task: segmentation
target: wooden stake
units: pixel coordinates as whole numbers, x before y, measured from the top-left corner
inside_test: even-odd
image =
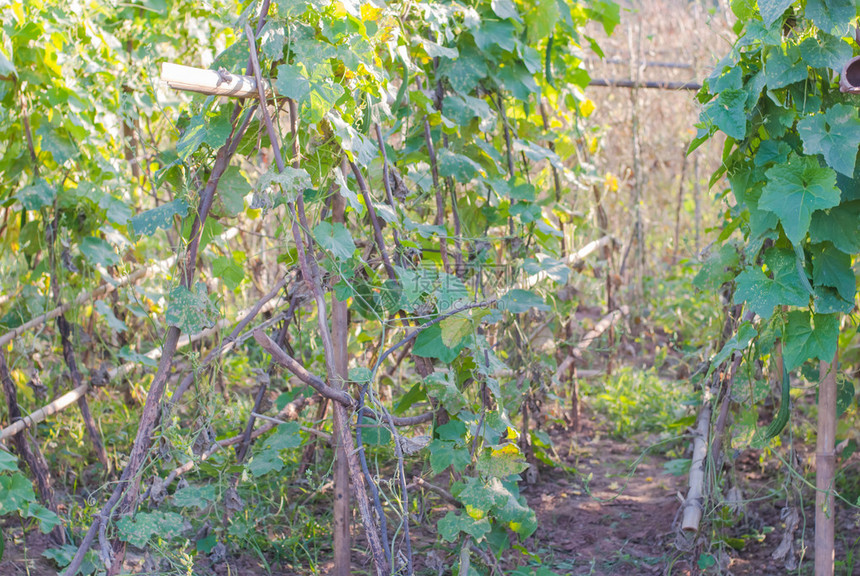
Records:
[[[835,558],[834,549],[835,533],[833,488],[835,464],[836,401],[837,393],[836,379],[837,371],[837,356],[835,356],[832,363],[821,361],[820,372],[818,402],[818,420],[816,454],[816,496],[815,519],[815,576],[832,576],[834,572]]]

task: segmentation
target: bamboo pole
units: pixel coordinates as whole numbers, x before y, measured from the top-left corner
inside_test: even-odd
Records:
[[[815,576],[830,576],[834,575],[835,555],[835,517],[833,490],[835,463],[836,402],[837,392],[836,380],[837,368],[837,357],[835,356],[832,363],[822,361],[820,365],[816,457],[815,551],[814,556]]]
[[[694,437],[692,460],[689,477],[689,489],[684,504],[682,523],[682,530],[690,532],[697,532],[699,527],[703,511],[705,471],[705,466],[708,450],[710,425],[712,410],[710,393],[706,392],[702,407],[698,417]]]
[[[697,91],[703,88],[701,84],[694,82],[649,81],[638,81],[623,79],[598,79],[590,79],[589,86],[599,87],[622,88],[638,89],[642,88],[647,89],[657,89],[673,91]]]

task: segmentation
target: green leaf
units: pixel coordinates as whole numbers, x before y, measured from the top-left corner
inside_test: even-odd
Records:
[[[860,252],[860,200],[841,204],[830,209],[813,213],[809,231],[811,242],[818,243],[826,241],[832,242],[834,246],[843,252],[853,254]]]
[[[462,421],[456,420],[450,420],[446,423],[436,427],[435,432],[441,440],[453,442],[456,444],[462,445],[466,443],[467,426]]]
[[[490,476],[504,479],[514,474],[519,474],[529,466],[516,446],[511,444],[499,449],[488,449],[483,451],[478,460],[476,468],[478,472],[488,477]]]
[[[250,473],[256,478],[263,476],[272,472],[278,472],[283,469],[283,459],[277,450],[265,449],[254,455],[253,459],[248,463],[247,468]]]
[[[441,330],[441,338],[444,345],[449,348],[454,348],[462,342],[462,340],[472,333],[473,329],[472,320],[466,315],[457,314],[444,319],[440,322]]]
[[[446,346],[442,339],[442,330],[440,324],[435,324],[421,332],[416,338],[413,348],[413,354],[420,357],[431,358],[437,358],[445,364],[451,364],[457,357],[462,347],[461,343],[452,347]]]
[[[287,165],[282,173],[278,173],[274,166],[260,177],[257,184],[257,190],[264,191],[275,184],[280,190],[284,201],[289,202],[294,202],[298,194],[311,187],[311,180],[309,175],[305,169],[295,169]]]
[[[857,16],[857,11],[856,0],[807,0],[805,12],[806,17],[811,19],[818,28],[828,33],[836,33],[840,35],[845,35],[848,31],[850,22]]]
[[[522,313],[534,308],[541,311],[549,311],[550,307],[545,303],[544,299],[531,291],[520,289],[513,289],[506,293],[503,297],[499,299],[497,305],[499,309],[508,311],[515,314]]]
[[[419,382],[413,385],[407,393],[403,395],[394,408],[392,413],[396,415],[402,415],[406,410],[417,402],[421,401],[426,399],[426,393],[421,383]]]
[[[180,536],[185,529],[183,517],[176,513],[155,511],[153,512],[139,512],[135,515],[126,515],[120,518],[116,524],[121,539],[139,548],[143,548],[154,535],[160,539],[167,540]]]
[[[15,67],[5,54],[0,50],[0,76],[7,76],[18,75]],[[2,557],[2,551],[0,551],[0,557]]]
[[[363,135],[335,114],[329,114],[328,117],[336,135],[340,140],[341,147],[347,152],[351,160],[361,166],[367,166],[377,156],[377,149],[376,145],[372,139]]]
[[[4,450],[0,450],[0,472],[18,472],[17,458],[8,452]]]
[[[129,223],[135,235],[141,236],[150,236],[155,233],[158,229],[165,229],[169,227],[173,224],[173,219],[177,214],[181,218],[185,217],[188,212],[189,206],[188,202],[183,199],[178,199],[141,213],[131,218]]]
[[[218,310],[208,297],[206,285],[202,282],[197,282],[193,293],[181,285],[171,290],[168,307],[164,317],[168,325],[177,327],[186,334],[194,334],[199,332],[203,329],[214,325],[218,314]]]
[[[449,542],[455,542],[460,532],[464,532],[479,541],[491,530],[490,521],[486,518],[476,520],[467,515],[449,511],[444,518],[440,519],[437,524],[439,535],[445,540]]]
[[[840,73],[847,60],[851,58],[852,52],[851,46],[841,39],[826,33],[820,33],[815,37],[811,36],[806,38],[800,45],[802,59],[808,65],[814,68],[828,68]]]
[[[273,86],[279,95],[301,102],[307,98],[311,90],[309,80],[305,74],[302,66],[293,64],[282,64],[277,67],[278,73],[277,77],[273,82]]]
[[[491,7],[494,13],[501,19],[511,19],[517,22],[523,22],[516,7],[513,0],[491,0]]]
[[[807,310],[789,312],[786,323],[783,351],[783,359],[787,370],[792,370],[800,365],[808,359],[814,358],[831,363],[836,353],[839,330],[839,314],[810,314]]]
[[[216,499],[215,486],[211,485],[207,486],[196,486],[188,485],[174,492],[173,499],[173,504],[178,507],[182,508],[195,507],[201,510],[205,509],[208,505]]]
[[[193,154],[204,142],[207,135],[205,117],[201,114],[193,117],[177,143],[177,153],[181,161],[185,162],[191,154]]]
[[[128,328],[126,324],[117,318],[110,306],[102,300],[95,301],[94,309],[104,318],[112,332],[119,333],[125,332]]]
[[[80,152],[74,142],[69,136],[67,131],[61,128],[54,127],[50,124],[45,124],[36,131],[41,138],[41,149],[50,152],[55,162],[61,165],[67,161],[78,156]]]
[[[480,80],[486,77],[488,72],[485,58],[476,49],[461,48],[459,57],[455,60],[446,60],[440,68],[440,72],[446,77],[454,90],[462,95],[469,94],[478,84]]]
[[[809,155],[819,154],[823,155],[828,165],[835,170],[849,177],[853,177],[858,148],[860,144],[860,121],[856,107],[843,104],[835,104],[824,113],[805,117],[798,122],[797,129],[803,141],[804,151]]]
[[[39,177],[33,184],[18,191],[15,196],[21,203],[26,210],[38,210],[53,203],[56,196],[56,190],[44,180]]]
[[[107,194],[99,199],[98,203],[99,207],[105,210],[107,219],[111,222],[122,226],[126,225],[132,214],[131,208],[122,200]]]
[[[765,62],[764,74],[768,89],[772,90],[782,88],[806,79],[809,74],[806,63],[802,61],[800,48],[796,46],[788,46],[784,52],[781,46],[777,46],[768,52]]]
[[[551,35],[560,17],[560,13],[557,0],[537,0],[530,4],[534,8],[528,12],[525,19],[528,33],[528,40],[531,45],[536,45],[538,42]]]
[[[429,446],[431,468],[435,474],[442,474],[449,466],[453,466],[457,472],[462,472],[471,462],[471,456],[468,448],[464,447],[458,448],[454,443],[435,439]]]
[[[513,52],[516,46],[516,41],[517,37],[515,25],[508,20],[495,21],[489,20],[483,20],[480,27],[472,31],[473,36],[476,44],[481,50],[487,52],[496,47],[506,51]]]
[[[238,167],[234,166],[229,166],[222,175],[218,183],[218,189],[217,198],[220,204],[224,209],[228,217],[235,217],[245,209],[244,198],[252,191],[252,187]]]
[[[53,512],[40,504],[35,502],[32,502],[27,506],[26,517],[38,520],[39,522],[40,531],[44,534],[50,533],[56,526],[60,526],[62,523],[59,517]]]
[[[221,256],[212,260],[212,276],[221,280],[227,289],[234,292],[245,278],[245,269],[231,257],[225,256]]]
[[[709,375],[728,359],[735,352],[745,350],[759,333],[756,330],[750,322],[744,322],[739,328],[737,332],[712,359],[710,363]]]
[[[138,363],[145,366],[152,367],[157,367],[159,362],[143,354],[131,350],[129,346],[126,345],[122,347],[118,353],[119,358],[128,362]]]
[[[758,4],[761,15],[765,25],[768,29],[776,20],[780,18],[787,9],[792,4],[793,0],[758,0]]]
[[[437,399],[449,413],[456,414],[466,405],[467,401],[463,394],[451,380],[451,375],[447,372],[440,372],[438,371],[431,374],[425,379],[425,383],[428,395]]]
[[[21,509],[25,504],[36,501],[36,499],[31,482],[24,476],[21,473],[17,472],[11,475],[0,476],[0,516],[16,512]]]
[[[439,175],[443,177],[453,177],[456,181],[467,185],[475,177],[483,173],[483,169],[479,164],[467,157],[460,154],[453,153],[443,148],[439,153],[437,158]]]
[[[99,265],[107,267],[115,265],[119,261],[119,257],[114,250],[113,246],[104,239],[96,237],[87,237],[82,240],[79,247],[81,252],[92,265]]]
[[[267,438],[265,446],[275,450],[282,450],[296,448],[302,445],[302,438],[300,433],[301,428],[298,422],[287,422],[277,425],[274,433]]]
[[[800,245],[808,230],[813,211],[830,208],[839,204],[841,192],[836,186],[836,175],[830,168],[820,167],[815,157],[804,157],[792,156],[787,164],[772,167],[766,172],[767,180],[760,199],[759,208],[771,211],[778,216],[788,239],[795,245]]]
[[[841,417],[854,401],[855,391],[854,383],[847,377],[843,374],[839,373],[837,379],[837,419]]]
[[[451,48],[440,45],[428,39],[421,39],[422,46],[429,57],[434,58],[442,57],[443,58],[456,59],[459,55],[457,48]]]
[[[740,262],[740,257],[736,246],[732,244],[724,244],[717,250],[711,253],[707,260],[702,265],[702,267],[693,280],[693,285],[696,289],[704,291],[704,290],[715,291],[726,282],[731,281],[735,276],[735,270],[738,266]]]
[[[315,240],[325,249],[329,251],[338,259],[345,260],[351,258],[356,249],[354,242],[350,233],[340,222],[333,225],[326,221],[322,221],[314,228],[313,233]]]
[[[502,484],[498,479],[492,478],[486,482],[480,479],[473,477],[468,477],[463,480],[467,483],[464,488],[458,492],[454,492],[454,496],[466,506],[485,513],[489,512],[496,506],[503,506],[511,494]]]
[[[746,135],[746,117],[745,106],[748,95],[744,90],[727,90],[720,93],[718,97],[704,109],[703,114],[704,119],[708,120],[729,136],[737,140],[742,140]]]
[[[853,301],[856,290],[856,278],[851,265],[851,256],[839,250],[830,242],[826,243],[813,245],[810,250],[813,263],[813,280],[816,286],[829,286],[837,289],[840,296],[847,301]]]
[[[797,276],[796,257],[792,251],[772,249],[765,255],[765,262],[767,266],[769,275],[765,274],[761,267],[755,266],[751,267],[739,274],[736,280],[736,288],[734,299],[735,303],[747,302],[750,308],[761,317],[767,319],[772,315],[775,307],[779,305],[802,306],[807,306],[809,302],[809,294],[800,284]]]

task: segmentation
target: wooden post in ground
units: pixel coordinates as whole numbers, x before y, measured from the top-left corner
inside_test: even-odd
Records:
[[[835,465],[836,402],[837,390],[836,382],[837,368],[837,357],[835,356],[832,363],[822,361],[820,367],[816,456],[815,543],[815,576],[832,576],[834,572],[834,551],[835,533],[833,488]]]
[[[351,545],[349,521],[350,515],[349,469],[347,459],[346,448],[340,440],[340,430],[335,430],[332,438],[335,455],[334,474],[333,538],[334,542],[334,565],[333,576],[349,576],[351,569]],[[334,371],[339,380],[331,383],[341,389],[346,389],[348,377],[348,311],[346,302],[338,300],[333,291],[331,297],[332,307],[332,334],[335,363]],[[332,199],[333,222],[344,223],[346,199],[338,193]],[[337,418],[333,424],[337,427],[347,425]]]

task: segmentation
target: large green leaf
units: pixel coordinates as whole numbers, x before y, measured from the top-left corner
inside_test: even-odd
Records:
[[[112,266],[119,261],[119,257],[111,244],[102,238],[94,237],[87,237],[82,240],[79,247],[81,252],[92,265]]]
[[[814,358],[831,363],[836,353],[839,331],[839,314],[811,314],[806,310],[790,312],[787,317],[783,349],[783,360],[787,370],[792,370],[808,359]]]
[[[812,155],[821,153],[830,167],[839,172],[851,178],[854,174],[854,169],[860,143],[860,121],[856,107],[843,104],[835,104],[824,113],[805,117],[798,122],[797,129],[803,141],[805,153]]]
[[[335,133],[340,140],[341,146],[349,155],[351,160],[355,162],[360,166],[367,166],[377,156],[377,147],[373,140],[357,131],[350,125],[335,114],[329,114],[328,116]]]
[[[788,7],[792,4],[793,0],[758,0],[758,4],[761,15],[766,27],[770,27],[777,19],[781,17]]]
[[[765,274],[761,267],[755,265],[739,274],[736,280],[735,303],[746,301],[751,309],[762,318],[769,318],[773,313],[775,307],[779,305],[807,306],[809,302],[809,294],[799,281],[795,255],[792,251],[771,249],[765,257],[769,275]]]
[[[856,0],[807,0],[805,12],[806,17],[811,18],[817,27],[828,33],[836,33],[840,35],[845,35],[848,31],[850,23],[857,15],[857,9]]]
[[[120,539],[140,548],[144,547],[150,539],[156,535],[163,540],[169,540],[182,534],[185,528],[185,520],[181,515],[171,512],[152,511],[154,512],[139,512],[135,515],[125,515],[118,520],[116,525],[120,535]]]
[[[458,472],[462,472],[471,462],[471,456],[468,448],[464,447],[458,447],[453,443],[436,439],[429,445],[430,463],[432,469],[435,474],[442,474],[450,465]]]
[[[840,296],[847,301],[853,301],[856,290],[856,278],[851,265],[851,256],[837,248],[832,244],[828,242],[814,245],[810,248],[813,264],[813,280],[816,286],[829,286],[837,289]]]
[[[438,521],[437,526],[440,535],[445,540],[449,542],[456,542],[460,532],[464,532],[479,541],[492,529],[488,518],[482,518],[478,520],[464,514],[449,511],[446,516]]]
[[[830,209],[813,213],[812,219],[809,230],[811,241],[817,243],[827,241],[832,242],[834,246],[843,252],[850,254],[860,253],[860,200],[851,202],[844,202]]]
[[[18,470],[17,462],[17,458],[8,452],[4,450],[0,449],[0,472],[14,472]]]
[[[32,483],[24,476],[21,473],[17,472],[11,475],[6,475],[0,476],[0,516],[9,514],[18,511],[27,503],[34,502],[36,498],[33,490]]]
[[[337,258],[343,260],[351,258],[356,249],[354,242],[350,233],[341,223],[332,224],[326,221],[322,221],[314,228],[313,233],[315,240],[325,249],[329,251]]]
[[[305,100],[309,95],[311,90],[309,81],[304,72],[303,67],[293,64],[282,64],[277,67],[278,75],[274,81],[273,85],[278,94],[284,97],[290,98],[298,102]]]
[[[808,77],[808,71],[806,63],[802,61],[800,49],[796,46],[789,46],[785,51],[780,47],[775,47],[769,52],[765,61],[765,77],[768,89],[772,90],[785,87],[796,82],[804,80]]]
[[[792,156],[787,164],[772,167],[766,173],[768,180],[764,187],[759,204],[760,208],[770,211],[778,215],[786,235],[793,244],[799,245],[807,233],[813,211],[830,208],[840,203],[840,192],[836,185],[836,174],[829,168],[821,167],[815,157],[804,157]]]
[[[446,60],[440,70],[446,77],[454,90],[463,95],[468,94],[478,85],[479,81],[487,76],[488,71],[486,61],[481,53],[473,47],[461,47],[459,57],[455,60]]]
[[[131,218],[129,223],[136,235],[150,236],[158,230],[170,227],[173,223],[174,216],[184,217],[188,212],[189,206],[188,202],[183,199],[177,199],[173,201],[141,213]]]
[[[852,52],[851,46],[841,39],[829,34],[821,33],[813,37],[807,37],[800,45],[801,54],[804,62],[814,68],[827,68],[840,72],[848,59],[851,58]]]
[[[491,0],[491,8],[498,17],[502,19],[511,19],[519,22],[523,22],[513,0]]]
[[[720,93],[718,97],[703,110],[703,116],[730,137],[740,140],[746,136],[746,116],[745,107],[748,95],[744,90],[727,90]]]
[[[497,303],[498,308],[516,314],[525,312],[533,308],[547,312],[550,308],[541,297],[531,291],[520,289],[514,289],[506,293]]]
[[[56,197],[56,190],[44,180],[40,178],[30,185],[18,191],[15,196],[21,203],[26,210],[38,210],[46,206],[51,205]]]
[[[203,329],[214,325],[218,315],[218,310],[208,297],[206,285],[202,282],[198,282],[193,292],[181,285],[174,288],[170,293],[168,308],[165,314],[165,319],[168,325],[175,326],[187,334],[195,334]]]
[[[446,346],[442,338],[442,328],[438,323],[421,332],[416,338],[413,348],[413,352],[416,356],[428,358],[437,358],[445,364],[449,364],[455,360],[463,346],[462,342],[453,347]]]

